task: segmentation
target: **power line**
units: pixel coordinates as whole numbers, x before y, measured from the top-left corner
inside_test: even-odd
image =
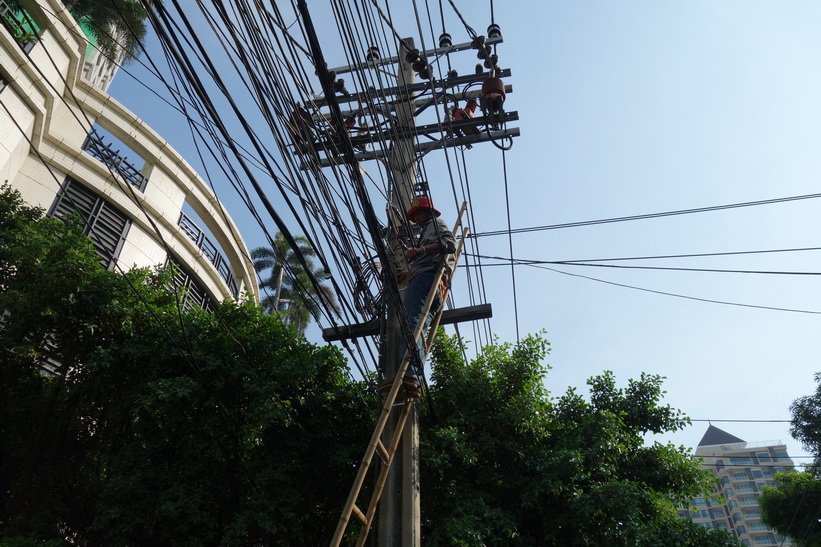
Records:
[[[195,74],[190,62],[182,51],[181,44],[174,37],[180,35],[166,33],[163,28],[158,24],[154,27],[159,31],[165,44],[172,46],[171,38],[176,46],[172,50],[181,66],[187,67],[187,79],[192,82],[196,81],[196,91],[209,109],[220,130],[226,138],[230,134],[216,114],[214,107],[199,79]],[[247,163],[241,160],[241,156],[230,141],[228,145],[232,147],[235,157],[240,158],[240,163],[246,176],[254,187],[259,197],[276,223],[280,232],[284,235],[295,252],[295,256],[301,261],[308,277],[315,288],[320,294],[319,283],[314,277],[303,257],[297,250],[297,246],[288,229],[270,204],[261,187],[247,167]],[[215,80],[219,88],[224,91],[227,89],[207,55],[198,38],[193,32],[189,22],[176,1],[173,2],[185,25],[190,35],[197,44],[197,50],[203,55],[202,60],[207,64],[210,74]],[[234,102],[230,97],[226,97],[235,114],[249,136],[254,134],[252,130]],[[164,8],[160,7],[157,10],[162,21],[168,23],[170,18]],[[258,154],[263,157],[262,150],[254,139]],[[269,166],[269,173],[273,173]]]
[[[612,261],[651,260],[656,259],[683,258],[707,257],[716,256],[730,256],[756,254],[777,253],[811,251],[821,250],[821,247],[804,247],[802,248],[772,249],[768,250],[737,251],[725,252],[703,253],[684,254],[629,257],[607,258],[583,259],[555,261],[554,263],[601,262]]]
[[[514,314],[514,319],[516,331],[517,342],[520,341],[518,305],[515,270],[514,266],[513,245],[512,234],[509,233],[508,242],[510,257],[510,261],[512,285]],[[501,150],[504,180],[505,200],[507,223],[510,230],[511,222],[509,188],[507,171],[506,156],[506,150]]]
[[[504,235],[511,233],[515,234],[594,225],[647,219],[706,212],[771,204],[810,199],[821,198],[821,193],[811,194],[739,203],[663,212],[629,216],[575,222],[507,230],[490,231],[472,234],[474,238]]]
[[[371,262],[378,253],[363,219],[366,217],[354,192],[346,164],[337,162],[324,171],[314,164],[303,165],[292,148],[287,117],[298,104],[303,105],[317,121],[315,150],[332,158],[346,135],[333,132],[334,124],[320,110],[334,91],[314,92],[315,58],[306,54],[304,20],[297,12],[285,22],[278,3],[262,10],[246,1],[225,4],[200,0],[184,13],[177,1],[162,9],[165,19],[154,17],[152,24],[167,27],[176,44],[159,39],[176,82],[162,80],[162,71],[142,65],[172,91],[175,102],[207,151],[197,149],[206,173],[210,155],[235,189],[270,241],[264,222],[264,213],[258,212],[244,183],[245,162],[260,170],[279,192],[327,271],[337,270],[331,280],[346,320],[358,316],[356,285],[360,281],[351,265],[360,257]],[[354,69],[354,82],[362,91],[357,94],[354,116],[370,111],[375,121],[381,115],[384,129],[372,130],[373,144],[404,137],[389,112],[399,105],[374,90],[388,88],[383,76],[397,76],[356,61],[371,44],[393,44],[403,53],[394,22],[405,24],[409,19],[394,19],[387,4],[387,13],[376,13],[376,2],[357,3],[339,0],[332,4],[343,47],[338,48]],[[221,135],[216,117],[208,104],[217,93],[241,102],[241,113],[233,113],[242,124],[244,115],[252,122],[244,135],[239,131]],[[428,94],[434,98],[416,109],[420,113],[431,105],[440,125],[450,124],[450,118],[442,119],[439,97],[446,103],[455,97],[445,90],[445,76],[441,74],[421,91],[419,86],[405,89],[414,100]],[[455,165],[465,165],[465,183],[459,193],[448,150],[442,147],[456,204],[468,201],[467,164],[456,157]],[[367,191],[388,193],[384,166],[377,163],[380,175],[369,179]],[[476,290],[483,292],[481,269],[476,274],[466,270],[471,285],[468,295],[473,302]],[[229,60],[216,71],[209,57],[222,55],[220,46]],[[199,42],[208,33],[218,46],[203,48]],[[422,12],[414,5],[417,26],[422,33]],[[371,293],[381,291],[379,280],[371,280]],[[426,173],[423,157],[418,157],[419,173]],[[230,118],[231,112],[223,107],[219,117]],[[332,324],[336,321],[329,309],[328,313],[325,317]],[[208,177],[212,190],[217,191],[212,176]],[[430,39],[437,42],[431,26]],[[197,18],[192,26],[186,18]],[[480,279],[478,287],[470,277]],[[261,123],[250,117],[260,115]]]
[[[816,314],[821,315],[821,311],[806,310],[787,308],[767,306],[747,304],[709,299],[702,298],[662,291],[655,290],[604,280],[588,276],[566,272],[552,268],[535,264],[525,264],[536,268],[543,269],[564,275],[586,279],[615,286],[657,294],[702,302],[733,306],[767,310],[809,314]]]
[[[181,63],[176,66],[186,66],[189,71],[185,76],[181,78],[183,82],[189,85],[196,82],[197,89],[202,89],[202,84],[198,78],[193,78],[190,76],[194,73],[193,68],[190,62],[187,58],[181,47],[178,42],[178,48],[175,50],[180,57],[186,59],[186,64],[184,65]],[[269,242],[271,242],[272,238],[265,228],[258,213],[256,213],[252,203],[250,199],[246,199],[245,203],[251,210],[254,217],[260,222],[260,226],[268,238]],[[226,138],[225,143],[229,145],[240,163],[243,164],[243,171],[245,171],[244,163],[243,161],[245,158],[239,154],[238,154],[236,149],[238,148],[237,144],[232,140]],[[171,34],[175,36],[179,35],[183,36],[185,43],[191,46],[191,42],[187,38],[184,32],[174,23],[173,24],[176,31]],[[264,159],[266,159],[264,155],[260,154],[260,156],[268,167],[267,172],[270,173],[277,185],[281,187],[281,182],[274,173],[270,170],[270,164]],[[208,62],[207,55],[202,48],[197,48],[198,53],[197,57],[201,62],[206,63]],[[249,135],[254,143],[258,152],[262,148],[258,146],[256,135],[252,132],[249,132]],[[221,150],[222,148],[223,142],[215,138],[214,141]],[[324,309],[325,304],[324,300],[320,300],[318,305],[320,310]],[[216,73],[213,69],[209,68],[208,71],[209,76],[213,77]],[[238,184],[234,186],[237,187],[239,192],[242,187],[242,182],[237,180]],[[297,283],[299,283],[299,279],[291,274],[290,274],[293,280]],[[313,294],[303,290],[299,293],[308,295]],[[359,365],[355,355],[351,354],[352,359]],[[165,40],[164,47],[168,48],[169,42]],[[195,42],[197,41],[197,37],[192,34],[191,35]],[[234,173],[234,178],[228,177],[232,181],[236,179],[236,173]],[[225,169],[219,161],[217,160],[219,164],[225,173]],[[201,107],[196,109],[202,114]],[[207,97],[207,93],[203,94],[205,95],[200,95],[201,99],[203,96]],[[174,63],[169,63],[172,68],[174,67]],[[193,92],[189,90],[189,95],[193,95]],[[207,103],[211,100],[207,99],[203,102]],[[344,304],[344,299],[340,299],[340,302]],[[169,19],[166,19],[165,23],[169,23]],[[333,323],[332,315],[328,315],[331,317],[331,322]],[[327,270],[327,266],[323,261],[323,265],[326,266],[326,272]],[[242,121],[241,115],[237,117]],[[185,20],[185,15],[180,16]],[[214,120],[209,120],[212,125]],[[191,103],[197,104],[196,100]],[[214,132],[209,131],[213,136]],[[244,193],[247,197],[247,193],[243,190]],[[224,90],[224,85],[220,88]],[[260,104],[257,100],[256,104],[259,105]],[[156,19],[152,22],[156,23]],[[310,271],[308,274],[310,278]],[[320,259],[322,256],[320,253]],[[190,26],[187,27],[190,29]]]
[[[754,270],[717,269],[703,268],[666,267],[650,266],[630,266],[607,264],[560,262],[554,264],[596,267],[606,268],[629,269],[654,270],[679,271],[718,273],[762,274],[763,275],[787,275],[810,276],[821,275],[821,272],[780,271]],[[533,263],[542,263],[540,262],[530,262]]]
[[[714,273],[734,273],[749,274],[782,275],[814,276],[821,275],[821,272],[779,271],[757,270],[718,269],[704,268],[669,267],[651,266],[629,266],[609,264],[602,264],[566,261],[529,260],[525,259],[512,259],[503,257],[483,255],[482,258],[502,261],[502,263],[492,264],[485,264],[484,267],[513,265],[524,266],[531,266],[543,264],[596,267],[601,268],[626,269],[677,271],[703,272]]]

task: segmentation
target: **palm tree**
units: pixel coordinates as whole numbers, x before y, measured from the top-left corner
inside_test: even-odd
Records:
[[[114,61],[135,59],[139,52],[139,45],[146,33],[145,19],[149,16],[140,0],[66,0],[65,5],[75,18],[84,28],[104,55]],[[159,4],[161,0],[155,0],[147,4]]]
[[[310,279],[311,275],[318,280],[327,279],[329,274],[323,267],[315,268],[312,259],[317,255],[307,238],[300,236],[294,238],[298,246],[296,250],[292,249],[282,234],[278,232],[274,239],[274,247],[257,247],[250,252],[255,270],[262,276],[262,272],[270,271],[270,276],[260,282],[260,288],[268,292],[261,300],[261,305],[267,313],[282,312],[284,319],[300,332],[304,332],[312,315],[318,314],[321,307],[337,310],[337,300],[331,287],[320,282],[316,288]],[[303,266],[298,257],[300,253],[304,258],[307,270]],[[285,268],[282,267],[280,257],[284,260]],[[281,309],[286,302],[287,308]]]

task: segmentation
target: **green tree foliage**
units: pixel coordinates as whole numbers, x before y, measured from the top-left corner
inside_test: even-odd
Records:
[[[252,250],[251,254],[255,270],[259,273],[269,272],[269,276],[261,280],[260,287],[267,292],[261,300],[261,304],[268,313],[275,313],[282,302],[289,301],[283,318],[301,332],[305,331],[312,315],[317,316],[322,305],[335,310],[337,306],[335,295],[331,287],[321,281],[329,275],[322,267],[315,267],[312,258],[316,257],[316,253],[305,236],[298,236],[294,238],[299,247],[293,250],[281,233],[277,233],[274,239],[274,247],[259,247]],[[320,281],[318,288],[311,282],[311,276]],[[301,262],[298,255],[303,256],[307,269]],[[285,267],[283,271],[283,260]]]
[[[821,525],[818,521],[821,514],[821,482],[815,476],[814,472],[799,472],[791,470],[776,474],[774,478],[776,483],[775,487],[765,487],[759,499],[762,521],[783,536],[794,538],[795,544],[809,547],[821,547]]]
[[[42,218],[42,211],[23,206],[17,194],[0,190],[0,310],[5,310],[0,331],[0,544],[165,545],[321,545],[329,543],[374,424],[377,405],[370,382],[353,382],[338,351],[312,346],[279,320],[248,304],[222,303],[214,314],[181,311],[166,272],[137,270],[121,275],[103,270],[77,219],[64,223]],[[435,351],[430,397],[422,402],[422,505],[424,545],[583,545],[602,546],[733,545],[729,537],[675,517],[674,505],[707,490],[709,478],[682,449],[657,443],[644,447],[642,435],[682,428],[687,419],[661,403],[661,378],[648,374],[620,389],[609,372],[590,380],[589,398],[572,391],[554,400],[545,387],[547,342],[535,335],[516,345],[494,345],[472,362],[464,362],[459,340],[440,335]]]
[[[815,373],[816,387],[815,393],[796,399],[790,407],[792,418],[790,433],[797,440],[814,456],[815,462],[804,472],[791,471],[775,475],[776,486],[765,489],[760,498],[763,521],[780,534],[791,537],[800,545],[821,546],[821,525],[818,521],[821,516],[821,482],[817,477],[819,466],[821,462],[821,373]]]
[[[120,60],[121,55],[125,54],[125,60],[135,59],[140,53],[139,46],[146,33],[146,26],[145,21],[148,15],[141,0],[66,0],[66,6],[71,13],[85,28],[105,56],[113,60]],[[161,0],[155,0],[147,4],[159,4]]]
[[[440,334],[435,349],[429,409],[436,412],[424,414],[422,430],[423,524],[424,545],[592,545],[737,545],[725,532],[710,531],[677,517],[675,507],[710,490],[710,474],[699,469],[696,458],[669,444],[644,445],[643,434],[678,430],[689,422],[680,412],[660,404],[662,378],[647,374],[617,389],[614,376],[608,372],[589,380],[590,394],[586,399],[571,389],[558,399],[551,398],[545,387],[547,368],[542,363],[549,346],[540,336],[531,336],[514,345],[503,344],[491,347],[470,363],[464,362],[460,341]]]
[[[64,537],[85,545],[243,545],[321,545],[330,539],[371,427],[375,402],[363,383],[352,383],[341,355],[331,348],[316,348],[271,316],[250,305],[223,303],[214,314],[180,311],[166,273],[135,270],[123,276],[102,269],[77,220],[66,223],[44,218],[39,210],[23,207],[17,195],[4,189],[0,197],[0,310],[6,310],[0,330],[0,501],[0,544],[60,542]],[[59,363],[56,376],[43,375],[43,367]]]
[[[790,431],[791,435],[803,445],[816,459],[816,465],[820,464],[821,452],[821,373],[816,373],[814,378],[816,383],[816,388],[813,394],[797,398],[791,405],[790,409],[792,416],[792,421]]]

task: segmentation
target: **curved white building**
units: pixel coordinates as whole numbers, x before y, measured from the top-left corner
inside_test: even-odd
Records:
[[[112,268],[177,263],[182,271],[176,282],[190,287],[188,303],[207,307],[212,301],[238,297],[245,290],[258,300],[258,283],[248,251],[237,228],[203,180],[165,140],[105,92],[113,74],[112,66],[93,53],[87,55],[88,43],[83,32],[59,0],[19,0],[26,12],[14,12],[0,0],[0,129],[0,182],[8,181],[28,203],[42,207],[58,218],[72,210],[80,211],[104,265]],[[123,154],[99,137],[97,129],[114,137],[131,149]]]

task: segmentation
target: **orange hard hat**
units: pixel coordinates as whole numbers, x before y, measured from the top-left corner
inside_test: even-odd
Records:
[[[413,215],[418,211],[424,209],[432,210],[436,217],[442,215],[439,211],[435,209],[431,201],[428,197],[422,196],[417,196],[411,201],[410,205],[410,209],[407,211],[406,216],[409,220],[413,220]]]

